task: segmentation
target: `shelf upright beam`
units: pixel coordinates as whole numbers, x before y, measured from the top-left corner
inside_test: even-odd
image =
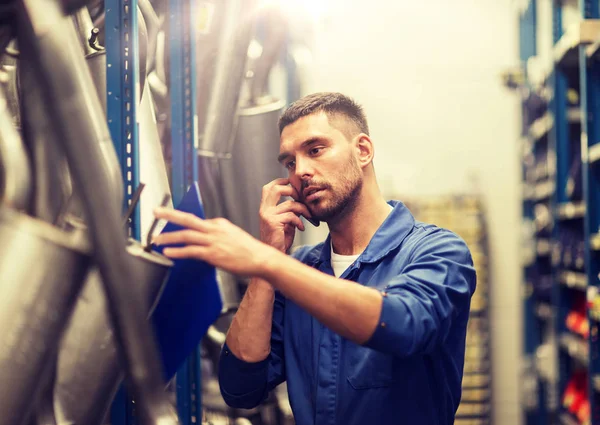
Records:
[[[196,71],[194,22],[197,15],[195,2],[191,0],[169,0],[169,32],[171,119],[172,161],[172,192],[175,205],[181,200],[192,183],[198,180],[197,142]],[[197,424],[202,422],[200,358],[200,347],[197,348],[176,373],[176,388],[177,408],[182,425]]]
[[[198,179],[198,164],[196,156],[197,142],[196,84],[195,55],[195,37],[193,31],[192,19],[195,14],[194,0],[170,0],[169,40],[170,46],[170,83],[172,122],[172,158],[173,166],[172,177],[173,181],[172,188],[174,202],[178,202],[183,196],[192,183]]]
[[[132,199],[133,194],[139,183],[139,155],[137,113],[137,106],[139,102],[139,59],[137,9],[137,0],[105,0],[106,53],[107,61],[107,112],[108,124],[124,177],[125,196],[124,201],[124,210],[128,207]],[[139,205],[129,223],[132,237],[139,240],[140,232]]]
[[[567,96],[568,84],[566,72],[555,64],[551,79],[552,86],[554,95],[550,103],[551,110],[554,115],[554,127],[551,133],[550,148],[554,150],[556,157],[556,166],[555,193],[550,204],[551,211],[556,211],[557,205],[568,201],[565,190],[571,161],[571,150],[569,144],[569,124],[567,120]],[[554,320],[554,330],[556,337],[566,331],[565,320],[569,310],[569,304],[565,288],[561,287],[559,280],[560,270],[553,263],[553,287],[552,291],[553,303],[556,307],[556,314]],[[558,382],[554,394],[559,397],[563,394],[567,383],[570,366],[570,359],[564,351],[559,349],[558,354]],[[553,38],[553,47],[557,44],[563,35],[563,2],[559,0],[552,0],[553,18],[552,32]],[[561,222],[555,219],[551,238],[555,241],[559,241]]]
[[[139,92],[139,59],[137,13],[137,0],[105,0],[105,43],[107,63],[107,116],[109,129],[120,163],[124,179],[124,210],[129,206],[134,192],[139,184],[139,157],[137,111]],[[111,411],[111,425],[136,425],[135,404],[122,386],[115,398]],[[129,222],[130,237],[140,240],[140,214],[138,205]]]
[[[598,274],[600,270],[600,258],[598,252],[593,249],[591,241],[599,229],[600,199],[600,171],[597,164],[590,164],[588,155],[590,147],[600,142],[600,122],[592,118],[600,116],[600,62],[596,54],[588,59],[586,46],[579,46],[579,53],[581,106],[582,115],[581,130],[581,147],[583,182],[583,190],[586,207],[584,223],[585,249],[585,259],[588,288],[588,302],[593,302],[598,289]],[[588,387],[592,425],[600,425],[600,394],[594,387],[595,378],[600,375],[600,345],[598,341],[598,323],[588,309],[587,316],[590,326],[589,348]],[[599,1],[580,0],[580,8],[583,19],[600,19]]]
[[[539,321],[535,313],[535,301],[533,293],[533,281],[536,277],[536,263],[533,261],[523,266],[523,304],[524,336],[523,340],[524,350],[523,354],[529,368],[533,368],[536,350],[542,341]],[[521,65],[524,71],[529,59],[537,54],[536,29],[537,22],[536,1],[529,1],[526,9],[519,15],[519,33],[520,57]],[[531,405],[524,409],[525,425],[542,425],[547,423],[547,411],[544,391],[538,391],[535,402]],[[523,220],[533,221],[535,200],[524,196],[522,207]],[[530,130],[531,122],[524,122],[521,132],[521,137],[528,137]],[[522,99],[522,111],[525,117],[529,116],[525,99]],[[526,168],[522,162],[522,179],[526,181]],[[537,378],[538,388],[543,388],[543,383]]]

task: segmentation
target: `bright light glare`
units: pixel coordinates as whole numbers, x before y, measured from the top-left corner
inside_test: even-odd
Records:
[[[280,7],[288,17],[295,18],[299,16],[308,18],[316,22],[320,21],[321,19],[325,17],[328,0],[261,0],[259,4],[261,8],[264,7]]]

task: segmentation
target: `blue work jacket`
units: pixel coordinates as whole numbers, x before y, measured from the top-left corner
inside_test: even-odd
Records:
[[[402,202],[392,201],[393,210],[374,235],[366,249],[340,277],[381,291],[384,296],[379,324],[369,341],[362,345],[349,341],[330,330],[293,302],[277,293],[274,306],[270,356],[262,362],[246,363],[235,357],[226,345],[222,348],[219,371],[220,392],[231,407],[252,408],[262,402],[271,390],[286,380],[289,398],[296,425],[452,425],[460,401],[467,325],[471,297],[476,287],[476,276],[468,246],[460,237],[448,230],[416,221]],[[330,241],[329,236],[326,241],[312,247],[301,247],[293,255],[297,260],[332,276]]]

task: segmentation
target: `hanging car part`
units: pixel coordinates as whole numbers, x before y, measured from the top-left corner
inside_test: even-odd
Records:
[[[17,19],[19,43],[23,52],[29,52],[36,64],[35,69],[44,87],[43,94],[47,104],[55,105],[50,110],[59,131],[59,139],[65,152],[74,179],[81,189],[81,196],[93,243],[95,256],[107,296],[111,321],[117,341],[124,349],[120,359],[125,368],[132,393],[142,422],[146,424],[173,424],[178,422],[174,410],[165,396],[160,362],[155,342],[142,303],[136,303],[136,292],[130,283],[136,281],[139,273],[126,253],[126,240],[121,228],[121,203],[116,202],[121,196],[112,180],[103,158],[102,146],[110,146],[115,162],[116,157],[98,96],[92,85],[92,79],[77,42],[77,37],[72,21],[64,17],[57,0],[18,0],[17,5]]]

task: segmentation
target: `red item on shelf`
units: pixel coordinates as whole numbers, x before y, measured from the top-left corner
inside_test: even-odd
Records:
[[[590,401],[586,398],[581,404],[579,408],[578,410],[577,408],[576,416],[580,422],[580,423],[584,424],[589,422],[591,414]]]
[[[567,385],[563,394],[562,403],[563,407],[571,413],[575,415],[581,410],[583,416],[586,410],[585,403],[589,404],[587,386],[587,377],[585,371],[579,371],[573,373],[567,384]]]
[[[587,401],[584,393],[579,389],[575,392],[575,394],[573,399],[573,403],[569,406],[568,410],[571,414],[576,415],[578,411],[579,411],[586,401]]]
[[[580,330],[581,330],[583,322],[587,319],[578,311],[570,311],[567,316],[566,321],[566,327],[571,331],[578,334],[581,334]]]
[[[563,395],[562,403],[563,407],[570,411],[573,404],[577,397],[577,383],[573,376],[567,384],[566,388]]]
[[[589,322],[587,318],[585,318],[582,322],[580,326],[579,331],[578,333],[587,339],[589,335]]]

